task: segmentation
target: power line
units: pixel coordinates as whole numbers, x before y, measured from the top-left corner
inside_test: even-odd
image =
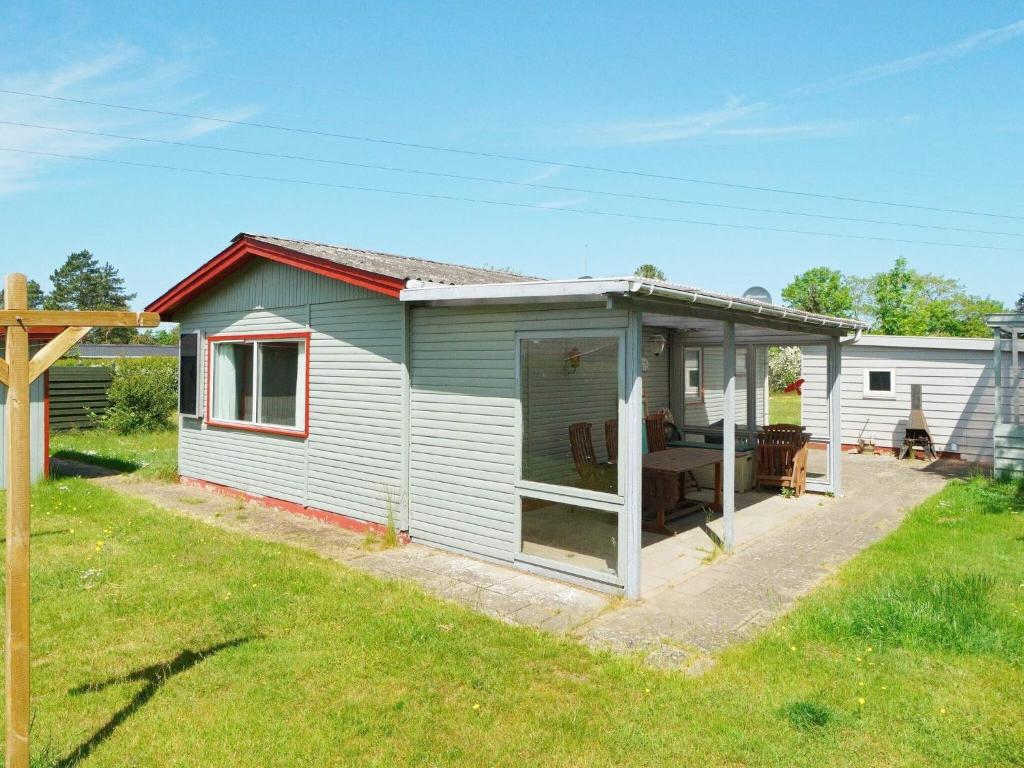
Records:
[[[793,210],[745,206],[704,201],[600,190],[595,189],[458,174],[386,165],[362,163],[303,155],[298,155],[154,138],[14,121],[0,120],[0,124],[49,131],[219,152],[332,165],[456,180],[478,182],[544,190],[594,195],[608,197],[730,210],[867,224],[884,225],[930,230],[1015,237],[1024,237],[1024,233],[963,227],[921,224],[912,222],[821,214]]]
[[[965,209],[947,208],[796,190],[784,188],[741,184],[699,178],[659,174],[634,170],[470,150],[460,148],[394,140],[314,129],[149,108],[6,89],[0,89],[0,94],[12,95],[149,114],[205,121],[226,125],[240,126],[391,146],[540,165],[555,166],[595,172],[705,185],[723,188],[780,194],[809,198],[945,213],[1012,220],[1024,220],[1023,216]]]
[[[877,236],[848,234],[690,219],[567,207],[558,207],[471,197],[332,183],[311,180],[259,175],[86,156],[55,153],[0,146],[0,151],[37,156],[179,172],[210,176],[274,182],[418,198],[482,204],[505,207],[577,214],[624,219],[687,224],[739,230],[747,230],[866,241],[984,250],[1017,253],[1024,253],[1024,249],[990,245],[906,239]]]

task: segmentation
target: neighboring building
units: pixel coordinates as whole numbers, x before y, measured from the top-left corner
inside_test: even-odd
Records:
[[[549,281],[367,251],[242,233],[230,246],[147,307],[182,326],[179,465],[183,480],[229,489],[343,523],[385,525],[390,517],[416,541],[636,597],[640,590],[643,412],[669,406],[691,439],[719,465],[727,545],[731,543],[736,479],[730,456],[741,450],[763,420],[766,346],[821,344],[829,349],[832,406],[838,410],[839,338],[864,327],[858,322],[820,316],[659,281],[633,277]],[[590,421],[596,455],[617,460],[594,486],[574,464],[568,427]],[[828,450],[825,473],[807,484],[820,491],[841,491],[838,450]],[[838,435],[826,430],[821,439],[838,446]],[[618,438],[615,446],[605,446],[606,428]]]
[[[994,339],[864,335],[855,343],[842,345],[842,439],[845,448],[856,447],[860,440],[872,440],[877,448],[898,450],[902,444],[911,407],[911,384],[921,384],[924,412],[936,449],[944,455],[987,464],[993,461],[994,383],[993,371]],[[812,346],[803,349],[803,376],[806,380],[802,405],[803,424],[814,434],[826,425],[826,407],[822,398],[813,394],[823,391],[825,376],[824,348]],[[1003,386],[1007,403],[1010,395],[1010,377],[1004,377]]]
[[[1022,338],[1024,334],[1024,312],[991,314],[985,319],[993,332],[995,343],[1008,346],[1009,358],[1005,355],[993,356],[995,405],[993,422],[994,430],[994,468],[997,473],[1011,473],[1024,478],[1024,413],[1021,406],[1021,391],[1024,386],[1024,367],[1021,360],[1024,349]]]
[[[87,344],[83,343],[76,346],[68,356],[85,359],[110,360],[129,358],[162,357],[176,357],[178,353],[178,345],[130,344]]]

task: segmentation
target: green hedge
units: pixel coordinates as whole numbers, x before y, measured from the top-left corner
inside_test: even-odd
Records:
[[[115,365],[113,378],[108,395],[110,405],[100,421],[102,425],[122,434],[169,429],[172,425],[171,418],[177,410],[177,374],[178,362],[176,358],[151,357],[119,360]]]

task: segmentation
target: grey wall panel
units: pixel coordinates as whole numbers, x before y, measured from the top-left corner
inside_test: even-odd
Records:
[[[45,453],[45,391],[44,378],[40,376],[30,387],[30,417],[31,477],[33,481],[39,480],[44,474],[46,458]],[[0,384],[0,491],[4,488],[6,480],[6,405],[7,389]]]

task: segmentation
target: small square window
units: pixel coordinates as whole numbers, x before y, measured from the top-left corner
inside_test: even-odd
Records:
[[[895,398],[895,372],[890,369],[865,369],[864,374],[864,396],[878,398]]]

